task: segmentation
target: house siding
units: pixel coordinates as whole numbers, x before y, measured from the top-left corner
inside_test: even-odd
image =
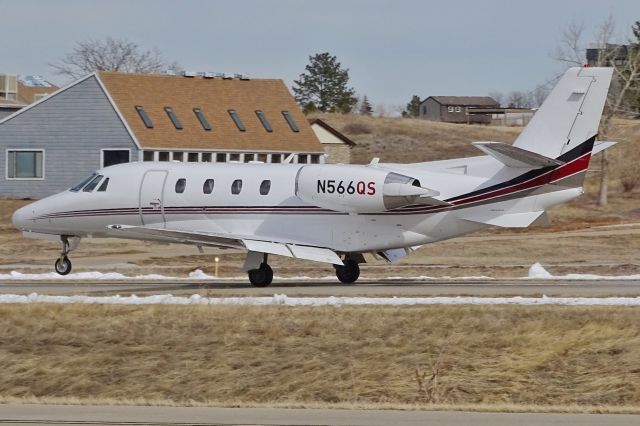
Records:
[[[420,109],[421,114],[421,118],[433,121],[441,121],[441,117],[440,104],[433,99],[429,98],[423,102]]]
[[[138,159],[138,149],[94,76],[91,77],[53,96],[0,124],[0,197],[19,198],[41,198],[64,190],[101,167],[101,150],[111,148],[130,149],[132,162]],[[44,171],[45,175],[43,180],[7,180],[7,151],[13,149],[45,149]]]

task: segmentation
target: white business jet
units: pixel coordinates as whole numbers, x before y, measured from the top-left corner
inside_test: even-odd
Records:
[[[244,267],[252,284],[260,287],[269,285],[274,277],[267,256],[276,255],[334,264],[337,277],[342,283],[354,283],[358,278],[364,253],[371,253],[392,262],[409,254],[419,246],[477,231],[491,226],[520,228],[546,221],[545,209],[579,197],[591,156],[614,143],[595,141],[613,69],[583,67],[568,70],[513,145],[497,142],[473,142],[484,156],[411,164],[385,164],[374,161],[367,165],[201,163],[137,162],[103,168],[69,190],[27,205],[13,213],[13,224],[28,237],[60,239],[62,248],[54,270],[63,275],[70,273],[71,265],[68,256],[83,237],[115,237],[247,250]]]

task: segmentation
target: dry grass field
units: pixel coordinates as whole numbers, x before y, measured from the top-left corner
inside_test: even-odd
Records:
[[[69,402],[93,401],[180,404],[217,404],[230,405],[275,404],[283,406],[330,405],[432,408],[441,406],[486,409],[505,406],[507,410],[640,411],[640,317],[634,308],[471,306],[305,308],[220,306],[172,306],[4,305],[0,307],[0,397],[4,400],[31,400]]]

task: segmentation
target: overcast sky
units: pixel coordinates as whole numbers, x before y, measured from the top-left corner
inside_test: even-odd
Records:
[[[351,84],[359,94],[366,94],[373,104],[404,105],[414,93],[423,98],[432,95],[485,95],[492,91],[528,90],[557,74],[560,68],[550,57],[563,29],[571,22],[583,23],[588,35],[610,13],[614,16],[619,35],[629,34],[631,25],[640,18],[640,0],[475,0],[471,1],[353,0],[237,0],[215,1],[193,0],[41,0],[0,0],[3,19],[0,47],[0,72],[43,75],[58,85],[66,80],[54,74],[48,64],[56,61],[72,49],[75,41],[108,36],[131,39],[146,48],[159,48],[167,60],[178,61],[186,70],[203,71],[245,72],[256,78],[282,78],[290,86],[303,70],[311,54],[328,51],[350,70]]]

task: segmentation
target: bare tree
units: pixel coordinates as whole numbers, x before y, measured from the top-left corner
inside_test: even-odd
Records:
[[[511,91],[507,96],[506,101],[507,107],[512,108],[530,108],[531,106],[530,98],[530,94],[526,92],[520,91]]]
[[[626,44],[613,44],[612,42],[615,31],[615,22],[611,14],[600,25],[595,35],[595,44],[598,54],[596,59],[592,65],[614,67],[614,77],[607,98],[604,112],[600,124],[599,135],[601,139],[608,139],[612,118],[618,113],[631,112],[626,102],[631,92],[637,91],[640,85],[640,37],[634,32],[638,40],[627,40]],[[583,42],[583,25],[570,24],[568,28],[563,32],[559,46],[552,57],[567,66],[581,65],[586,59],[586,49]],[[601,153],[601,172],[598,205],[603,206],[608,203],[608,161],[606,151]],[[623,55],[624,59],[620,59]]]
[[[138,44],[126,39],[118,39],[107,37],[103,40],[89,39],[77,42],[72,52],[63,57],[59,62],[48,64],[59,74],[75,79],[96,71],[112,71],[146,73],[158,73],[168,70],[178,71],[181,67],[175,62],[170,63],[165,60],[159,50],[155,49],[147,50],[142,50]]]
[[[500,106],[504,106],[504,93],[501,92],[496,90],[492,90],[488,95],[497,102]]]

